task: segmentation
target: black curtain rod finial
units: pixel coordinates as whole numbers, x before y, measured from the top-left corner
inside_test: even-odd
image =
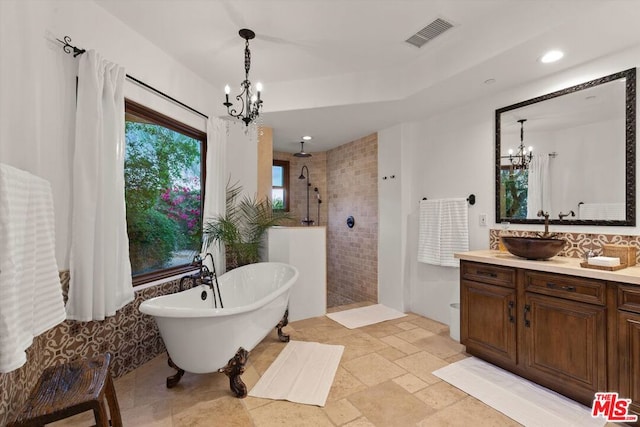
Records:
[[[69,54],[73,53],[73,56],[76,57],[86,52],[86,50],[85,49],[81,49],[75,46],[71,45],[71,43],[72,39],[68,36],[64,36],[63,40],[57,39],[56,39],[59,43],[63,44],[63,48],[64,52]]]
[[[151,91],[188,110],[206,119],[210,118],[203,113],[185,104],[165,93],[126,73],[126,78],[135,83]],[[75,57],[85,53],[86,49],[81,49],[71,44],[72,39],[68,36],[64,36],[63,40],[57,39],[56,40],[63,45],[62,47],[65,53],[71,54]]]

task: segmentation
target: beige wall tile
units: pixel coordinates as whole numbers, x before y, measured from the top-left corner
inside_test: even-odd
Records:
[[[354,301],[366,301],[377,302],[377,254],[378,232],[377,155],[377,133],[338,147],[327,152],[327,183],[329,192],[328,255],[328,293],[333,293]],[[347,227],[346,222],[348,216],[354,216],[355,226],[351,229]]]

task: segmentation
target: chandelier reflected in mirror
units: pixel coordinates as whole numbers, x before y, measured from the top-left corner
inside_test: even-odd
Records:
[[[245,78],[241,85],[241,93],[234,98],[239,103],[239,107],[234,107],[234,104],[229,101],[230,88],[229,84],[225,86],[225,102],[222,104],[227,107],[228,114],[243,121],[247,127],[248,125],[259,117],[260,109],[263,102],[261,98],[262,85],[258,82],[255,87],[255,94],[249,79],[249,73],[251,65],[251,54],[249,46],[249,40],[255,38],[255,33],[249,29],[240,29],[239,34],[245,41],[245,49],[244,53],[245,61]]]
[[[527,119],[521,119],[517,121],[520,123],[520,143],[517,151],[514,155],[513,149],[508,149],[508,156],[502,156],[502,158],[508,158],[509,160],[511,169],[519,170],[524,170],[528,168],[533,156],[532,152],[534,147],[530,146],[527,149],[524,144],[524,133],[523,126]]]

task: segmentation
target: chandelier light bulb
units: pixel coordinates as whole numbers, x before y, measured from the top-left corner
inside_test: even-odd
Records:
[[[509,149],[508,152],[509,155],[513,155],[513,149]]]
[[[225,85],[225,86],[224,90],[226,95],[229,95],[230,93],[230,87],[229,85]]]
[[[258,82],[256,84],[256,89],[259,94],[261,92],[263,88],[262,83]]]
[[[531,146],[529,146],[528,149],[530,153],[533,151],[533,147]]]

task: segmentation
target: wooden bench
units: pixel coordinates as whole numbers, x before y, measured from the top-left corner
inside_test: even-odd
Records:
[[[113,427],[122,427],[122,422],[113,382],[110,373],[111,354],[107,353],[90,359],[83,359],[48,368],[44,371],[18,416],[8,427],[42,426],[89,410],[93,411],[97,427],[106,427],[110,425],[107,409],[104,403],[106,398]]]

